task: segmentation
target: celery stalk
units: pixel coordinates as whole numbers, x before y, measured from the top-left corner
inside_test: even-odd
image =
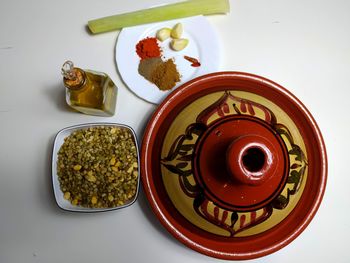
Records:
[[[204,15],[224,13],[228,13],[230,9],[229,0],[190,0],[182,2],[176,3],[157,7],[146,9],[128,13],[116,15],[88,21],[88,26],[93,34],[100,33],[119,29],[126,27],[155,22],[174,19],[199,15]]]

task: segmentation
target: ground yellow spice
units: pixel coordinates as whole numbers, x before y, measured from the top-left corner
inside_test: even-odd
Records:
[[[151,82],[155,84],[160,90],[168,90],[173,88],[176,84],[176,83],[180,81],[180,75],[173,60],[174,59],[169,59],[162,63],[161,63],[153,70],[150,78]]]

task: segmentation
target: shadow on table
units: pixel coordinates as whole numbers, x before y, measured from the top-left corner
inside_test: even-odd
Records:
[[[49,140],[45,155],[47,160],[43,160],[43,163],[45,163],[43,177],[45,178],[40,178],[40,184],[39,182],[40,188],[41,188],[39,192],[40,196],[40,200],[43,200],[42,204],[43,203],[50,212],[56,213],[63,210],[60,209],[57,204],[54,195],[52,181],[52,173],[51,168],[52,158],[52,154],[54,139],[55,136],[52,136]]]
[[[56,85],[48,85],[46,89],[45,87],[44,93],[48,98],[51,103],[60,111],[69,112],[76,112],[76,111],[69,107],[66,102],[66,97],[65,88],[61,82],[59,83],[54,84]]]
[[[137,202],[133,205],[139,205],[139,206],[147,219],[150,223],[161,235],[175,243],[180,246],[182,246],[182,244],[173,237],[161,224],[154,213],[153,212],[149,204],[143,189],[142,185],[141,184]]]

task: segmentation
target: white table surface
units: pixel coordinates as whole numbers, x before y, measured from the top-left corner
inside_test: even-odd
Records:
[[[93,36],[88,33],[85,27],[88,20],[104,16],[143,8],[164,3],[160,0],[124,1],[109,0],[87,1],[2,0],[0,6],[0,263],[42,262],[222,262],[193,251],[181,244],[164,229],[153,214],[142,191],[135,205],[120,211],[95,214],[79,214],[60,211],[54,201],[51,185],[50,162],[53,139],[57,131],[64,127],[87,122],[104,121],[124,123],[133,127],[141,140],[144,127],[156,107],[135,96],[123,83],[117,72],[113,54],[118,32],[112,32]],[[310,110],[318,123],[327,145],[329,168],[327,189],[319,211],[307,229],[294,241],[280,251],[251,262],[350,262],[349,244],[350,226],[350,193],[349,154],[350,116],[348,112],[350,92],[350,0],[231,0],[231,14],[207,17],[218,32],[222,45],[222,70],[244,71],[264,76],[282,85],[296,95]],[[105,118],[89,116],[70,111],[65,104],[60,68],[65,59],[71,59],[80,67],[98,70],[108,73],[119,88],[117,111],[115,117]]]

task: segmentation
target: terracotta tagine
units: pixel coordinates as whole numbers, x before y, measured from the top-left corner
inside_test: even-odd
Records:
[[[304,230],[313,217],[321,201],[325,189],[327,169],[326,151],[321,134],[315,121],[302,103],[289,92],[274,82],[258,76],[237,72],[222,72],[203,76],[187,83],[174,91],[158,108],[147,126],[141,150],[141,172],[144,188],[153,210],[163,225],[179,240],[196,251],[215,257],[225,259],[247,259],[259,257],[273,252],[288,244]]]

